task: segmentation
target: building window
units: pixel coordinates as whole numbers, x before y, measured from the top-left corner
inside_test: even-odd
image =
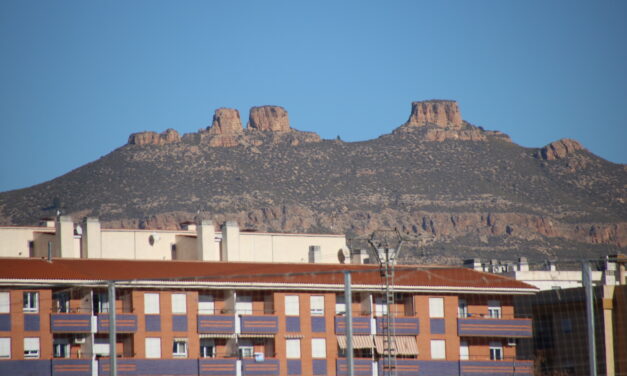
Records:
[[[208,338],[201,338],[200,343],[200,357],[203,358],[214,358],[216,355],[216,348],[214,339]]]
[[[254,348],[251,340],[245,339],[241,339],[238,345],[239,350],[239,354],[241,358],[252,358],[254,355]]]
[[[310,297],[310,312],[311,316],[324,316],[324,296],[316,295],[314,295]]]
[[[501,308],[500,301],[498,300],[489,300],[488,303],[488,317],[491,318],[501,318]]]
[[[213,315],[214,313],[215,306],[214,299],[212,295],[202,294],[200,294],[198,300],[199,298],[198,307],[198,313],[200,314],[204,314]]]
[[[144,296],[144,313],[147,314],[158,314],[160,313],[159,304],[159,294],[157,293],[145,293]]]
[[[172,309],[172,313],[175,314],[185,314],[187,313],[186,308],[186,294],[172,294],[171,297]]]
[[[461,341],[460,342],[460,360],[469,360],[469,353],[468,342],[464,340],[463,340]]]
[[[173,357],[177,357],[179,358],[183,357],[187,357],[187,339],[179,338],[175,338],[173,341]]]
[[[161,358],[161,339],[159,338],[145,338],[145,344],[146,358]]]
[[[458,302],[458,317],[461,318],[467,318],[468,316],[468,310],[467,303],[465,299],[459,299]]]
[[[39,358],[40,354],[40,345],[39,338],[24,338],[24,358]]]
[[[336,295],[335,311],[336,315],[342,315],[346,314],[346,309],[345,296],[343,295]]]
[[[375,300],[375,316],[382,316],[388,313],[388,307],[386,303],[383,298],[384,297],[376,297]]]
[[[309,263],[317,263],[321,262],[321,250],[319,244],[318,246],[314,245],[309,247],[309,253],[308,255]]]
[[[446,349],[445,340],[431,340],[430,346],[431,348],[431,359],[446,359]]]
[[[289,316],[298,316],[300,315],[299,310],[299,296],[295,295],[286,295],[285,298],[285,314]]]
[[[68,340],[66,339],[55,339],[53,345],[53,354],[55,358],[69,358],[70,356],[70,345]]]
[[[301,346],[300,339],[286,339],[286,355],[287,359],[300,359],[301,357],[300,344]]]
[[[24,292],[23,295],[23,312],[38,312],[38,297],[39,293],[37,292]]]
[[[109,305],[108,294],[106,293],[94,293],[93,298],[93,309],[95,313],[108,313],[109,311]]]
[[[55,293],[53,296],[56,306],[56,312],[61,313],[67,313],[70,311],[69,308],[69,294],[67,293]]]
[[[11,357],[11,338],[0,338],[0,359],[10,359]]]
[[[497,341],[491,341],[490,344],[490,360],[502,360],[503,358],[503,350],[502,343],[501,343]]]
[[[326,340],[323,338],[313,338],[312,341],[312,358],[326,358]]]
[[[236,298],[236,303],[235,307],[236,311],[236,314],[243,315],[250,315],[253,313],[252,296],[248,295],[237,295]]]
[[[430,318],[443,318],[444,316],[444,305],[443,298],[429,298],[429,312]]]
[[[8,292],[0,292],[0,313],[9,313],[10,311],[10,293]]]

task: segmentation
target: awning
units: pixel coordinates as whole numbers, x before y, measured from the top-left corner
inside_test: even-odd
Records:
[[[287,334],[286,333],[285,338],[290,339],[297,339],[305,337],[301,334]]]
[[[199,338],[234,338],[235,336],[234,334],[216,333],[201,333],[200,335],[199,333]]]
[[[396,353],[399,355],[418,355],[418,350],[416,340],[416,338],[412,336],[395,336],[397,337],[392,337],[394,342],[396,343]],[[374,340],[376,347],[376,351],[380,354],[384,354],[385,350],[384,341],[384,336],[375,336]]]
[[[353,345],[353,349],[370,349],[374,347],[372,336],[368,335],[359,335],[357,336],[353,336],[352,339]],[[346,349],[347,345],[346,336],[337,336],[337,341],[340,349]]]
[[[238,334],[238,337],[241,338],[273,338],[276,336],[273,334],[265,334],[257,333],[253,333],[251,334]]]

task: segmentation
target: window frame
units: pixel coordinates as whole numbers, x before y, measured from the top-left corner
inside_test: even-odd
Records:
[[[161,338],[159,337],[146,337],[144,343],[145,341],[145,355],[146,359],[160,359],[162,351],[161,346]],[[152,350],[155,350],[158,349],[158,356],[155,356],[157,352],[153,353]],[[151,352],[148,352],[150,348]],[[149,345],[150,342],[150,347]],[[154,346],[157,345],[159,346]]]
[[[335,314],[338,315],[345,315],[347,307],[346,302],[346,298],[343,294],[339,294],[335,296]],[[343,307],[343,310],[340,310],[341,307]]]
[[[55,339],[53,342],[53,358],[69,358],[71,354],[71,349],[70,344],[68,340],[63,340]]]
[[[301,359],[301,339],[299,338],[290,338],[286,339],[286,359]]]
[[[310,298],[310,315],[313,316],[324,316],[325,314],[325,299],[324,295],[311,295]]]
[[[160,314],[160,293],[144,293],[144,314],[148,315],[149,314]]]
[[[446,360],[446,341],[443,339],[433,339],[430,341],[431,359],[434,360]],[[440,350],[442,355],[440,357],[440,354],[435,354],[440,352]],[[438,355],[438,357],[434,356]]]
[[[198,314],[211,315],[215,314],[215,297],[211,294],[199,294],[198,297]],[[202,299],[210,299],[206,301]]]
[[[215,358],[216,356],[216,344],[215,339],[211,338],[201,338],[199,343],[200,349],[200,358]],[[206,349],[211,349],[210,354],[209,353]]]
[[[188,356],[188,343],[187,339],[185,339],[175,338],[174,340],[173,338],[172,354],[173,358],[187,358]]]
[[[299,295],[285,295],[284,299],[285,305],[285,315],[288,316],[300,316],[300,299]]]
[[[187,294],[183,293],[172,293],[171,296],[171,304],[172,314],[187,314]]]
[[[500,301],[501,300],[488,300],[488,317],[491,318],[498,319],[502,318],[502,307]]]
[[[11,359],[11,337],[0,337],[0,359]],[[2,350],[6,350],[6,352],[2,352]]]
[[[429,317],[432,318],[444,318],[445,316],[444,298],[442,297],[429,297]]]
[[[469,345],[467,340],[460,340],[460,352],[459,357],[460,355],[460,360],[469,360]]]
[[[244,295],[236,294],[235,301],[235,310],[237,315],[253,315],[253,302],[252,295]]]
[[[458,318],[465,318],[469,317],[468,312],[468,305],[466,299],[458,299]]]
[[[327,357],[326,350],[326,339],[324,338],[312,338],[311,343],[312,358],[315,359],[320,359],[325,358]]]
[[[0,291],[0,314],[9,313],[10,313],[11,300],[10,293],[9,291]]]
[[[41,347],[40,338],[38,337],[25,337],[24,340],[24,358],[27,359],[36,359],[40,358]],[[36,349],[34,348],[35,346],[28,346],[33,348],[27,350],[27,344],[30,342],[31,345],[37,344],[36,345]]]
[[[35,291],[24,291],[23,294],[23,305],[22,303],[24,313],[39,313],[39,292]]]
[[[496,341],[490,341],[489,346],[490,361],[491,360],[503,360],[503,346],[502,342]]]

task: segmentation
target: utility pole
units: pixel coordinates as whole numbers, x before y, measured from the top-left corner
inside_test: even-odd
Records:
[[[597,376],[596,352],[595,337],[594,310],[594,293],[592,283],[592,273],[589,261],[583,261],[582,266],[583,283],[585,291],[586,302],[588,345],[589,367],[589,372],[591,376]]]
[[[109,281],[108,284],[109,317],[109,345],[110,367],[110,376],[117,376],[117,364],[116,341],[116,323],[115,290],[115,281]]]
[[[380,265],[381,269],[381,274],[385,281],[385,305],[386,309],[383,313],[383,321],[382,329],[383,335],[385,360],[383,364],[383,375],[390,376],[395,376],[397,373],[397,364],[396,360],[397,352],[393,307],[394,301],[394,275],[396,261],[404,241],[396,228],[394,231],[382,234],[379,240],[373,233],[369,242]]]
[[[353,344],[352,317],[352,304],[351,275],[349,271],[344,271],[345,291],[345,309],[346,313],[345,328],[346,340],[347,362],[348,376],[354,376]]]

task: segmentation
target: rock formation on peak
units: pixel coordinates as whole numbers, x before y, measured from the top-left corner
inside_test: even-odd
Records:
[[[277,106],[260,106],[258,107],[252,107],[250,111],[248,126],[249,129],[253,129],[263,131],[286,132],[290,130],[290,126],[287,112],[283,107]]]
[[[564,158],[570,154],[579,150],[586,150],[578,141],[571,139],[565,138],[551,143],[547,145],[541,149],[536,153],[536,157],[541,159],[548,160],[553,160],[560,159]]]
[[[218,108],[215,112],[213,118],[212,126],[207,128],[210,134],[220,134],[224,135],[229,134],[239,134],[243,133],[243,129],[242,124],[240,117],[239,111],[237,109],[223,108]]]
[[[412,126],[423,126],[429,124],[433,124],[443,128],[461,128],[463,124],[461,114],[456,101],[448,100],[428,100],[426,101],[421,101],[413,102],[410,116],[406,124]]]
[[[179,134],[176,130],[172,129],[168,129],[160,134],[156,133],[158,132],[149,131],[134,133],[130,135],[128,140],[128,144],[139,145],[145,145],[149,144],[158,145],[162,145],[177,142],[181,139]]]

